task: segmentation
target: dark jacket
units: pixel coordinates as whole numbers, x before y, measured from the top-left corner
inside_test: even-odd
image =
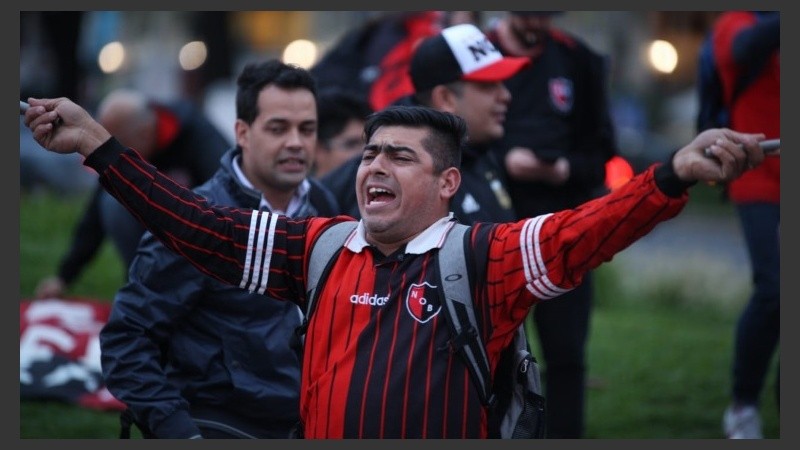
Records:
[[[289,432],[299,419],[300,347],[293,338],[295,329],[301,322],[301,312],[294,303],[269,299],[236,287],[222,284],[197,270],[184,259],[164,247],[148,231],[143,238],[138,253],[131,265],[128,283],[117,293],[110,318],[100,334],[103,374],[109,391],[130,408],[137,420],[159,438],[184,438],[198,435],[199,431],[192,419],[222,423],[255,437],[274,436],[274,432]],[[231,167],[233,158],[242,152],[238,147],[222,156],[220,168],[212,178],[195,190],[213,203],[258,209],[261,194],[240,184]],[[332,195],[318,183],[311,179],[310,201],[303,215],[334,215],[338,213],[338,205]]]
[[[355,187],[357,171],[363,157],[359,154],[323,176],[319,181],[328,189],[332,192],[341,207],[342,213],[358,219],[360,219],[360,213],[358,207]]]
[[[541,55],[532,59],[531,64],[504,82],[512,96],[506,116],[504,137],[496,148],[498,161],[503,161],[508,150],[516,146],[531,148],[540,157],[555,160],[563,155],[570,162],[570,177],[562,186],[553,186],[546,183],[509,180],[508,184],[514,206],[521,219],[573,207],[605,193],[605,163],[617,154],[616,136],[610,112],[608,92],[608,71],[606,58],[592,50],[581,40],[560,30],[553,29]],[[507,54],[493,29],[489,29],[486,35],[502,53]]]
[[[461,169],[462,177],[460,187],[451,201],[450,209],[461,223],[468,224],[479,222],[510,222],[515,220],[516,216],[510,196],[507,191],[502,169],[495,158],[495,156],[488,146],[468,145],[463,149]]]

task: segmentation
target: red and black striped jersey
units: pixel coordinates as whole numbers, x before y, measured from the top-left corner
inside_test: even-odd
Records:
[[[366,242],[361,224],[352,232],[322,288],[307,332],[301,386],[301,412],[307,438],[486,438],[486,414],[464,364],[447,344],[450,336],[441,307],[437,253],[451,227],[452,217],[444,217],[396,252],[386,257]],[[472,225],[466,250],[478,323],[493,369],[504,346],[508,344],[532,305],[554,298],[578,285],[586,272],[611,258],[661,222],[676,215],[688,201],[687,193],[675,199],[665,195],[655,184],[652,167],[612,193],[573,209],[504,224],[480,223]],[[165,178],[132,150],[124,150],[113,138],[85,160],[99,172],[101,183],[170,248],[187,258],[204,273],[245,289],[304,305],[307,258],[316,237],[328,226],[351,217],[293,219],[271,213],[212,206],[201,197]]]

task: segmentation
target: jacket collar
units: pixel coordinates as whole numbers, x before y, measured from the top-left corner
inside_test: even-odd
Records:
[[[423,254],[433,249],[441,247],[447,234],[455,223],[455,218],[452,212],[447,216],[440,219],[431,225],[412,240],[405,245],[405,254]],[[366,247],[370,246],[365,237],[365,228],[362,220],[360,220],[354,234],[353,233],[345,243],[345,247],[355,253],[359,253]]]
[[[250,194],[258,196],[259,200],[259,210],[275,211],[267,199],[255,188],[251,181],[247,179],[240,166],[242,150],[238,145],[236,147],[223,156],[222,163],[229,171],[241,188]],[[288,206],[288,210],[279,212],[290,217],[304,217],[310,215],[314,215],[312,210],[309,210],[310,205],[309,198],[309,191],[311,187],[309,180],[306,177],[295,190],[292,198]]]

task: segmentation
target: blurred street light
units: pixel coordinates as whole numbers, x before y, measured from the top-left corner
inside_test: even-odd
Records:
[[[125,61],[125,47],[119,42],[115,41],[107,44],[100,50],[98,57],[98,65],[102,72],[108,74],[113,73],[120,69]]]
[[[284,63],[297,65],[305,69],[309,68],[316,62],[317,56],[317,46],[314,42],[304,39],[298,39],[288,44],[285,48],[282,55],[282,59]]]
[[[204,42],[200,41],[193,41],[184,45],[179,52],[179,63],[182,69],[189,71],[190,70],[194,70],[202,66],[205,62],[207,58],[207,48]]]
[[[648,53],[650,65],[661,73],[670,74],[675,70],[678,62],[678,54],[673,44],[665,40],[655,40],[650,44]]]

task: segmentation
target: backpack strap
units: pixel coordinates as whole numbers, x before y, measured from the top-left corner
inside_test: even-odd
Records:
[[[475,315],[466,262],[464,240],[468,226],[456,223],[450,231],[438,253],[438,260],[439,270],[444,296],[444,311],[451,329],[450,347],[460,355],[466,364],[483,403],[487,406],[491,406],[497,401],[491,389],[491,379],[488,358],[485,348],[480,338]]]
[[[303,336],[307,329],[309,320],[315,306],[317,297],[317,288],[321,280],[326,278],[338,253],[342,250],[344,242],[357,225],[356,221],[348,221],[335,224],[322,231],[314,243],[308,259],[308,272],[306,282],[306,301],[305,316],[301,325],[294,332],[299,336]]]

